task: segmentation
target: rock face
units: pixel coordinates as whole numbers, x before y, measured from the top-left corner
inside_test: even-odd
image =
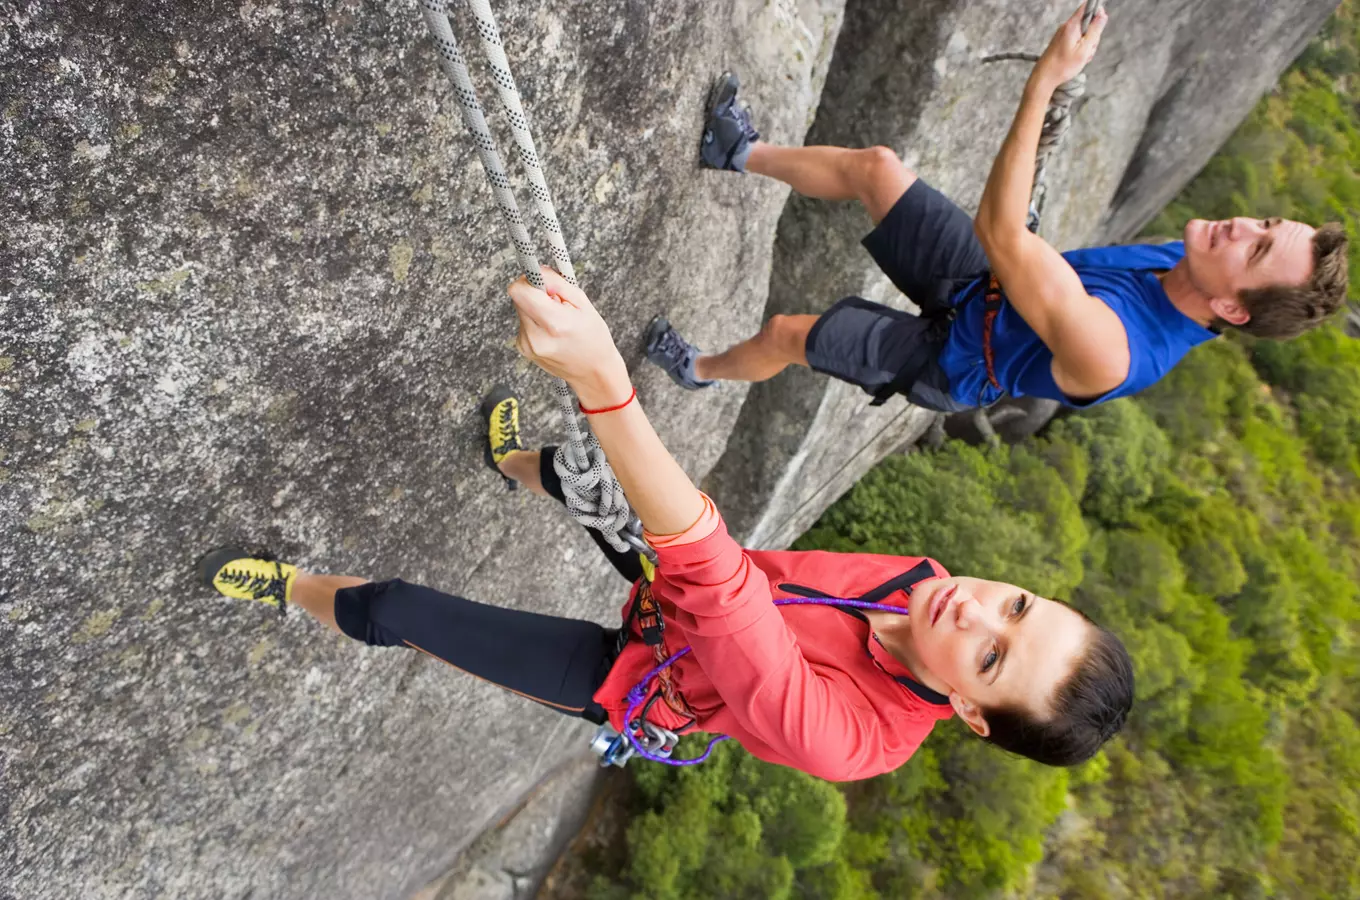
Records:
[[[373,898],[403,896],[430,879],[549,769],[584,746],[590,730],[409,652],[363,648],[306,621],[211,598],[191,577],[196,556],[228,540],[263,543],[320,570],[416,580],[488,601],[614,622],[627,591],[587,538],[550,500],[505,491],[482,464],[478,397],[502,380],[524,392],[526,439],[547,442],[559,435],[545,378],[518,363],[505,285],[518,273],[501,222],[414,2],[50,2],[4,6],[0,166],[4,229],[0,333],[0,761],[0,898]],[[759,323],[784,189],[774,182],[699,172],[696,154],[708,84],[725,67],[763,74],[748,92],[771,139],[800,143],[813,114],[842,10],[836,2],[588,2],[495,4],[579,273],[637,363],[635,338],[657,310],[682,309],[711,342]],[[697,476],[718,458],[744,394],[735,389],[701,397],[672,390],[661,373],[639,369],[639,386],[667,441]]]
[[[318,570],[412,579],[493,602],[613,622],[625,590],[582,533],[541,497],[505,493],[482,466],[476,400],[497,380],[524,392],[527,439],[546,443],[558,435],[544,379],[515,361],[512,313],[502,294],[515,262],[413,2],[38,1],[5,5],[0,48],[0,571],[0,898],[403,897],[432,878],[546,772],[577,750],[589,731],[412,653],[360,647],[305,621],[210,598],[191,578],[196,555],[227,540],[261,543]],[[819,311],[847,292],[902,303],[855,244],[869,224],[854,205],[793,201],[778,183],[701,171],[694,160],[708,80],[725,67],[742,71],[763,135],[781,143],[886,144],[970,209],[1025,78],[1022,64],[978,65],[987,51],[1040,47],[1067,9],[1055,3],[715,0],[504,3],[501,23],[579,273],[636,365],[640,328],[662,310],[704,347],[722,347],[754,331],[767,313]],[[1130,0],[1116,8],[1087,102],[1052,177],[1046,232],[1061,245],[1126,236],[1192,173],[1169,162],[1204,159],[1324,17],[1332,1],[1177,4]],[[666,443],[719,500],[737,532],[766,547],[786,543],[871,464],[923,427],[927,418],[900,403],[867,412],[865,394],[800,371],[758,387],[680,393],[653,369],[637,367],[637,385]]]
[[[569,760],[533,789],[518,808],[477,839],[460,857],[456,867],[412,896],[410,900],[533,900],[548,874],[549,867],[583,825],[601,779],[607,776],[594,755],[587,752]]]

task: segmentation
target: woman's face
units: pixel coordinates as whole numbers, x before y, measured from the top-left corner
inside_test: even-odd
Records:
[[[923,582],[911,597],[909,623],[915,658],[934,680],[944,684],[956,711],[980,735],[988,733],[981,709],[1017,707],[1029,709],[1042,720],[1051,714],[1050,701],[1058,685],[1064,682],[1082,656],[1094,629],[1073,609],[1009,584],[966,577],[950,577]]]

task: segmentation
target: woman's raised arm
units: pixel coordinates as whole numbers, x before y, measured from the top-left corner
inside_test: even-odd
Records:
[[[605,322],[582,291],[545,266],[546,292],[533,287],[523,277],[510,285],[509,292],[519,317],[518,350],[545,371],[564,379],[576,393],[584,410],[611,410],[589,415],[590,423],[630,503],[647,530],[659,536],[687,531],[703,514],[705,500],[662,443],[634,395],[627,369]]]

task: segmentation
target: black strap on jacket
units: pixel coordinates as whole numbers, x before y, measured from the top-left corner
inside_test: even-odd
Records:
[[[870,590],[857,598],[846,598],[877,603],[899,590],[910,595],[917,584],[936,575],[930,561],[924,560],[905,572]],[[893,676],[895,680],[923,700],[934,705],[947,705],[950,698],[906,676]],[[826,597],[831,595],[815,588],[785,583],[778,585],[779,589],[791,594],[808,597]],[[838,606],[834,608],[867,623],[866,615],[858,608]]]
[[[662,643],[665,627],[664,619],[661,610],[652,590],[652,582],[645,577],[638,580],[635,594],[618,635],[616,643],[616,654],[622,653],[623,649],[631,638],[631,625],[637,623],[639,632],[645,644],[652,647],[658,646]]]

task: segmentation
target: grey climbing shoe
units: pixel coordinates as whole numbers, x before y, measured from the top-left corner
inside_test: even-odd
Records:
[[[709,97],[709,114],[702,140],[700,156],[703,165],[711,168],[743,172],[753,144],[760,136],[752,125],[749,107],[738,107],[736,100],[740,83],[736,74],[728,72],[720,76]]]
[[[677,385],[688,390],[696,390],[713,385],[713,380],[699,380],[695,373],[695,364],[700,352],[682,338],[665,317],[658,315],[649,324],[645,334],[646,358],[664,370]]]

